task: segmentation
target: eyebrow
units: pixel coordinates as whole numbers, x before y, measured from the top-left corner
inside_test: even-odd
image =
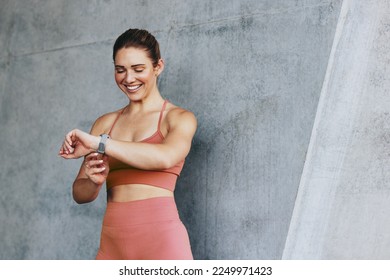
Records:
[[[145,64],[134,64],[136,65],[131,65],[131,68],[140,67],[141,66],[145,66]],[[115,65],[116,68],[126,68],[124,66],[120,65]]]

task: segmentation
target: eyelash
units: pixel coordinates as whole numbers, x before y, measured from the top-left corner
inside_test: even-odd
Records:
[[[125,72],[125,70],[116,70],[117,73],[120,74]],[[143,72],[143,68],[142,70],[133,70],[137,73],[139,73]]]

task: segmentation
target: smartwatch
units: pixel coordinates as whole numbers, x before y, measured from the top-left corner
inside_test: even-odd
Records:
[[[110,138],[108,134],[100,134],[101,138],[98,146],[97,152],[101,154],[104,154],[105,152],[105,147],[107,139],[109,139]]]

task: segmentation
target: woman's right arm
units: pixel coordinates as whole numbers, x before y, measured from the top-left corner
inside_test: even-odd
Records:
[[[85,203],[91,202],[96,199],[102,186],[104,183],[108,174],[109,169],[107,157],[96,153],[92,153],[85,157],[85,158],[78,174],[73,184],[73,197],[76,202],[80,204]]]
[[[105,181],[109,172],[108,157],[97,153],[92,153],[84,157],[84,161],[83,161],[78,174],[73,184],[72,189],[73,198],[76,202],[80,204],[87,203],[94,201],[97,197],[101,188]],[[93,126],[91,130],[90,134],[95,135],[99,135],[106,132],[104,127],[105,127],[106,120],[107,118],[103,116],[96,121]]]

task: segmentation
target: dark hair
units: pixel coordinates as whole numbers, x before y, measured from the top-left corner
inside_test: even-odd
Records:
[[[149,57],[152,61],[153,66],[157,66],[157,64],[161,56],[158,42],[152,34],[145,30],[139,29],[129,29],[126,31],[117,38],[113,47],[113,59],[115,62],[115,57],[118,51],[123,48],[127,48],[132,47],[142,49],[146,51]]]

